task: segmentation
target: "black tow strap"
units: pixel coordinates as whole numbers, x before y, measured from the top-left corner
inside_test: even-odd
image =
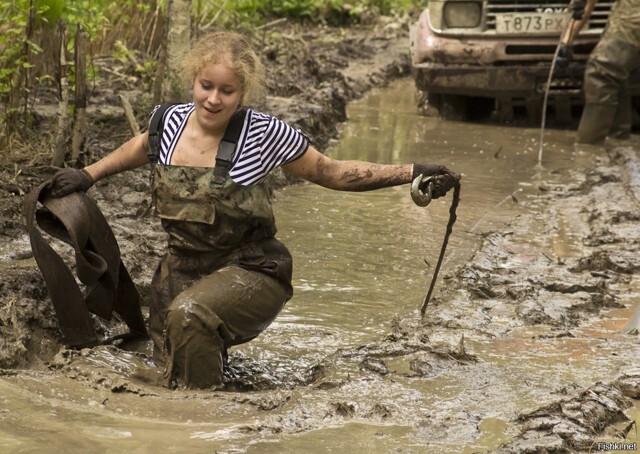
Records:
[[[453,226],[457,218],[456,211],[460,198],[461,183],[457,181],[454,187],[453,199],[449,211],[449,219],[446,228],[446,230],[437,264],[434,273],[429,289],[421,308],[421,314],[424,316],[433,291],[434,289],[437,278],[445,253],[449,238],[452,232]]]
[[[112,231],[95,202],[83,192],[76,192],[60,198],[49,197],[46,181],[27,195],[24,202],[26,224],[35,260],[44,278],[63,336],[63,344],[73,348],[83,348],[109,342],[114,339],[98,340],[90,312],[109,320],[114,312],[122,318],[130,330],[128,334],[116,338],[148,338],[141,310],[139,294],[129,274],[120,258],[120,251]],[[50,235],[71,245],[75,251],[77,277],[86,287],[84,296],[72,272],[39,231],[38,227]],[[38,201],[43,205],[38,207]]]

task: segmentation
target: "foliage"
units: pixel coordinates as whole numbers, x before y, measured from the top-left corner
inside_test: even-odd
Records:
[[[113,28],[114,23],[125,25],[130,33],[140,32],[129,23],[131,18],[136,17],[131,11],[140,11],[144,15],[148,15],[154,0],[143,3],[133,0],[123,0],[116,2],[109,0],[7,0],[0,3],[0,101],[3,107],[0,118],[1,123],[14,122],[19,120],[14,114],[19,109],[23,109],[27,113],[28,98],[35,95],[40,84],[46,83],[51,85],[52,81],[59,85],[60,77],[59,64],[61,41],[60,27],[67,29],[66,49],[68,66],[66,75],[73,81],[75,73],[74,62],[75,31],[81,29],[88,34],[92,53]],[[143,61],[140,65],[139,72],[152,72],[150,64]],[[88,72],[91,78],[95,74],[90,57]],[[27,121],[27,114],[21,120]]]
[[[42,83],[56,88],[60,82],[59,61],[61,26],[67,30],[67,76],[73,81],[75,72],[73,55],[75,31],[80,27],[88,34],[91,54],[108,54],[118,62],[127,66],[127,73],[141,78],[145,86],[151,86],[157,70],[156,65],[164,23],[162,15],[167,0],[21,0],[1,0],[0,8],[0,123],[7,123],[7,115],[20,109],[26,113],[30,102]],[[319,21],[334,24],[345,24],[357,22],[365,15],[384,15],[393,14],[424,5],[427,0],[354,0],[346,2],[341,0],[193,0],[192,20],[194,29],[205,29],[210,26],[251,29],[282,17],[295,21]],[[86,73],[95,77],[95,69],[91,66]],[[93,65],[93,58],[88,58],[89,65]]]
[[[413,7],[420,7],[426,5],[427,0],[356,0],[348,2],[341,0],[235,0],[229,2],[225,8],[227,21],[239,20],[246,22],[263,22],[269,18],[286,17],[296,20],[326,21],[332,23],[342,23],[357,22],[362,14],[366,12],[379,15],[387,15],[406,11]],[[207,0],[199,0],[204,4]]]

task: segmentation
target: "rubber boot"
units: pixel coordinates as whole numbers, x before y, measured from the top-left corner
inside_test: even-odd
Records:
[[[612,138],[625,140],[630,138],[631,134],[632,120],[631,98],[628,90],[622,90],[622,93],[620,97],[620,101],[616,111],[611,129],[609,135]]]
[[[585,104],[577,131],[576,142],[587,144],[600,144],[604,142],[612,127],[617,108],[617,105]]]

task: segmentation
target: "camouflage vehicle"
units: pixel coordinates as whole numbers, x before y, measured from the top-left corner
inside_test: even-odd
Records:
[[[570,0],[430,0],[428,8],[424,10],[411,30],[410,41],[413,73],[418,94],[419,110],[425,114],[461,120],[489,114],[499,120],[508,122],[521,113],[532,121],[539,121],[551,63],[561,34],[570,19],[567,7]],[[600,0],[574,44],[574,57],[567,71],[554,78],[549,88],[548,104],[560,123],[569,122],[577,116],[583,101],[582,84],[586,60],[602,33],[615,0]],[[640,83],[634,86],[634,96],[640,95]]]

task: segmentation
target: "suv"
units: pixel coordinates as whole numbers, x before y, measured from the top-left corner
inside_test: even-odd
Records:
[[[430,0],[428,8],[423,11],[417,23],[411,28],[410,41],[412,68],[418,95],[419,110],[425,115],[439,115],[449,119],[461,120],[490,113],[498,120],[509,122],[519,110],[526,114],[530,121],[539,121],[551,64],[560,36],[571,18],[567,8],[568,0]],[[600,0],[574,43],[574,55],[567,71],[552,80],[549,88],[548,103],[552,108],[559,123],[569,123],[583,103],[582,84],[586,59],[599,40],[615,0]],[[634,95],[640,95],[640,91],[635,86]]]

